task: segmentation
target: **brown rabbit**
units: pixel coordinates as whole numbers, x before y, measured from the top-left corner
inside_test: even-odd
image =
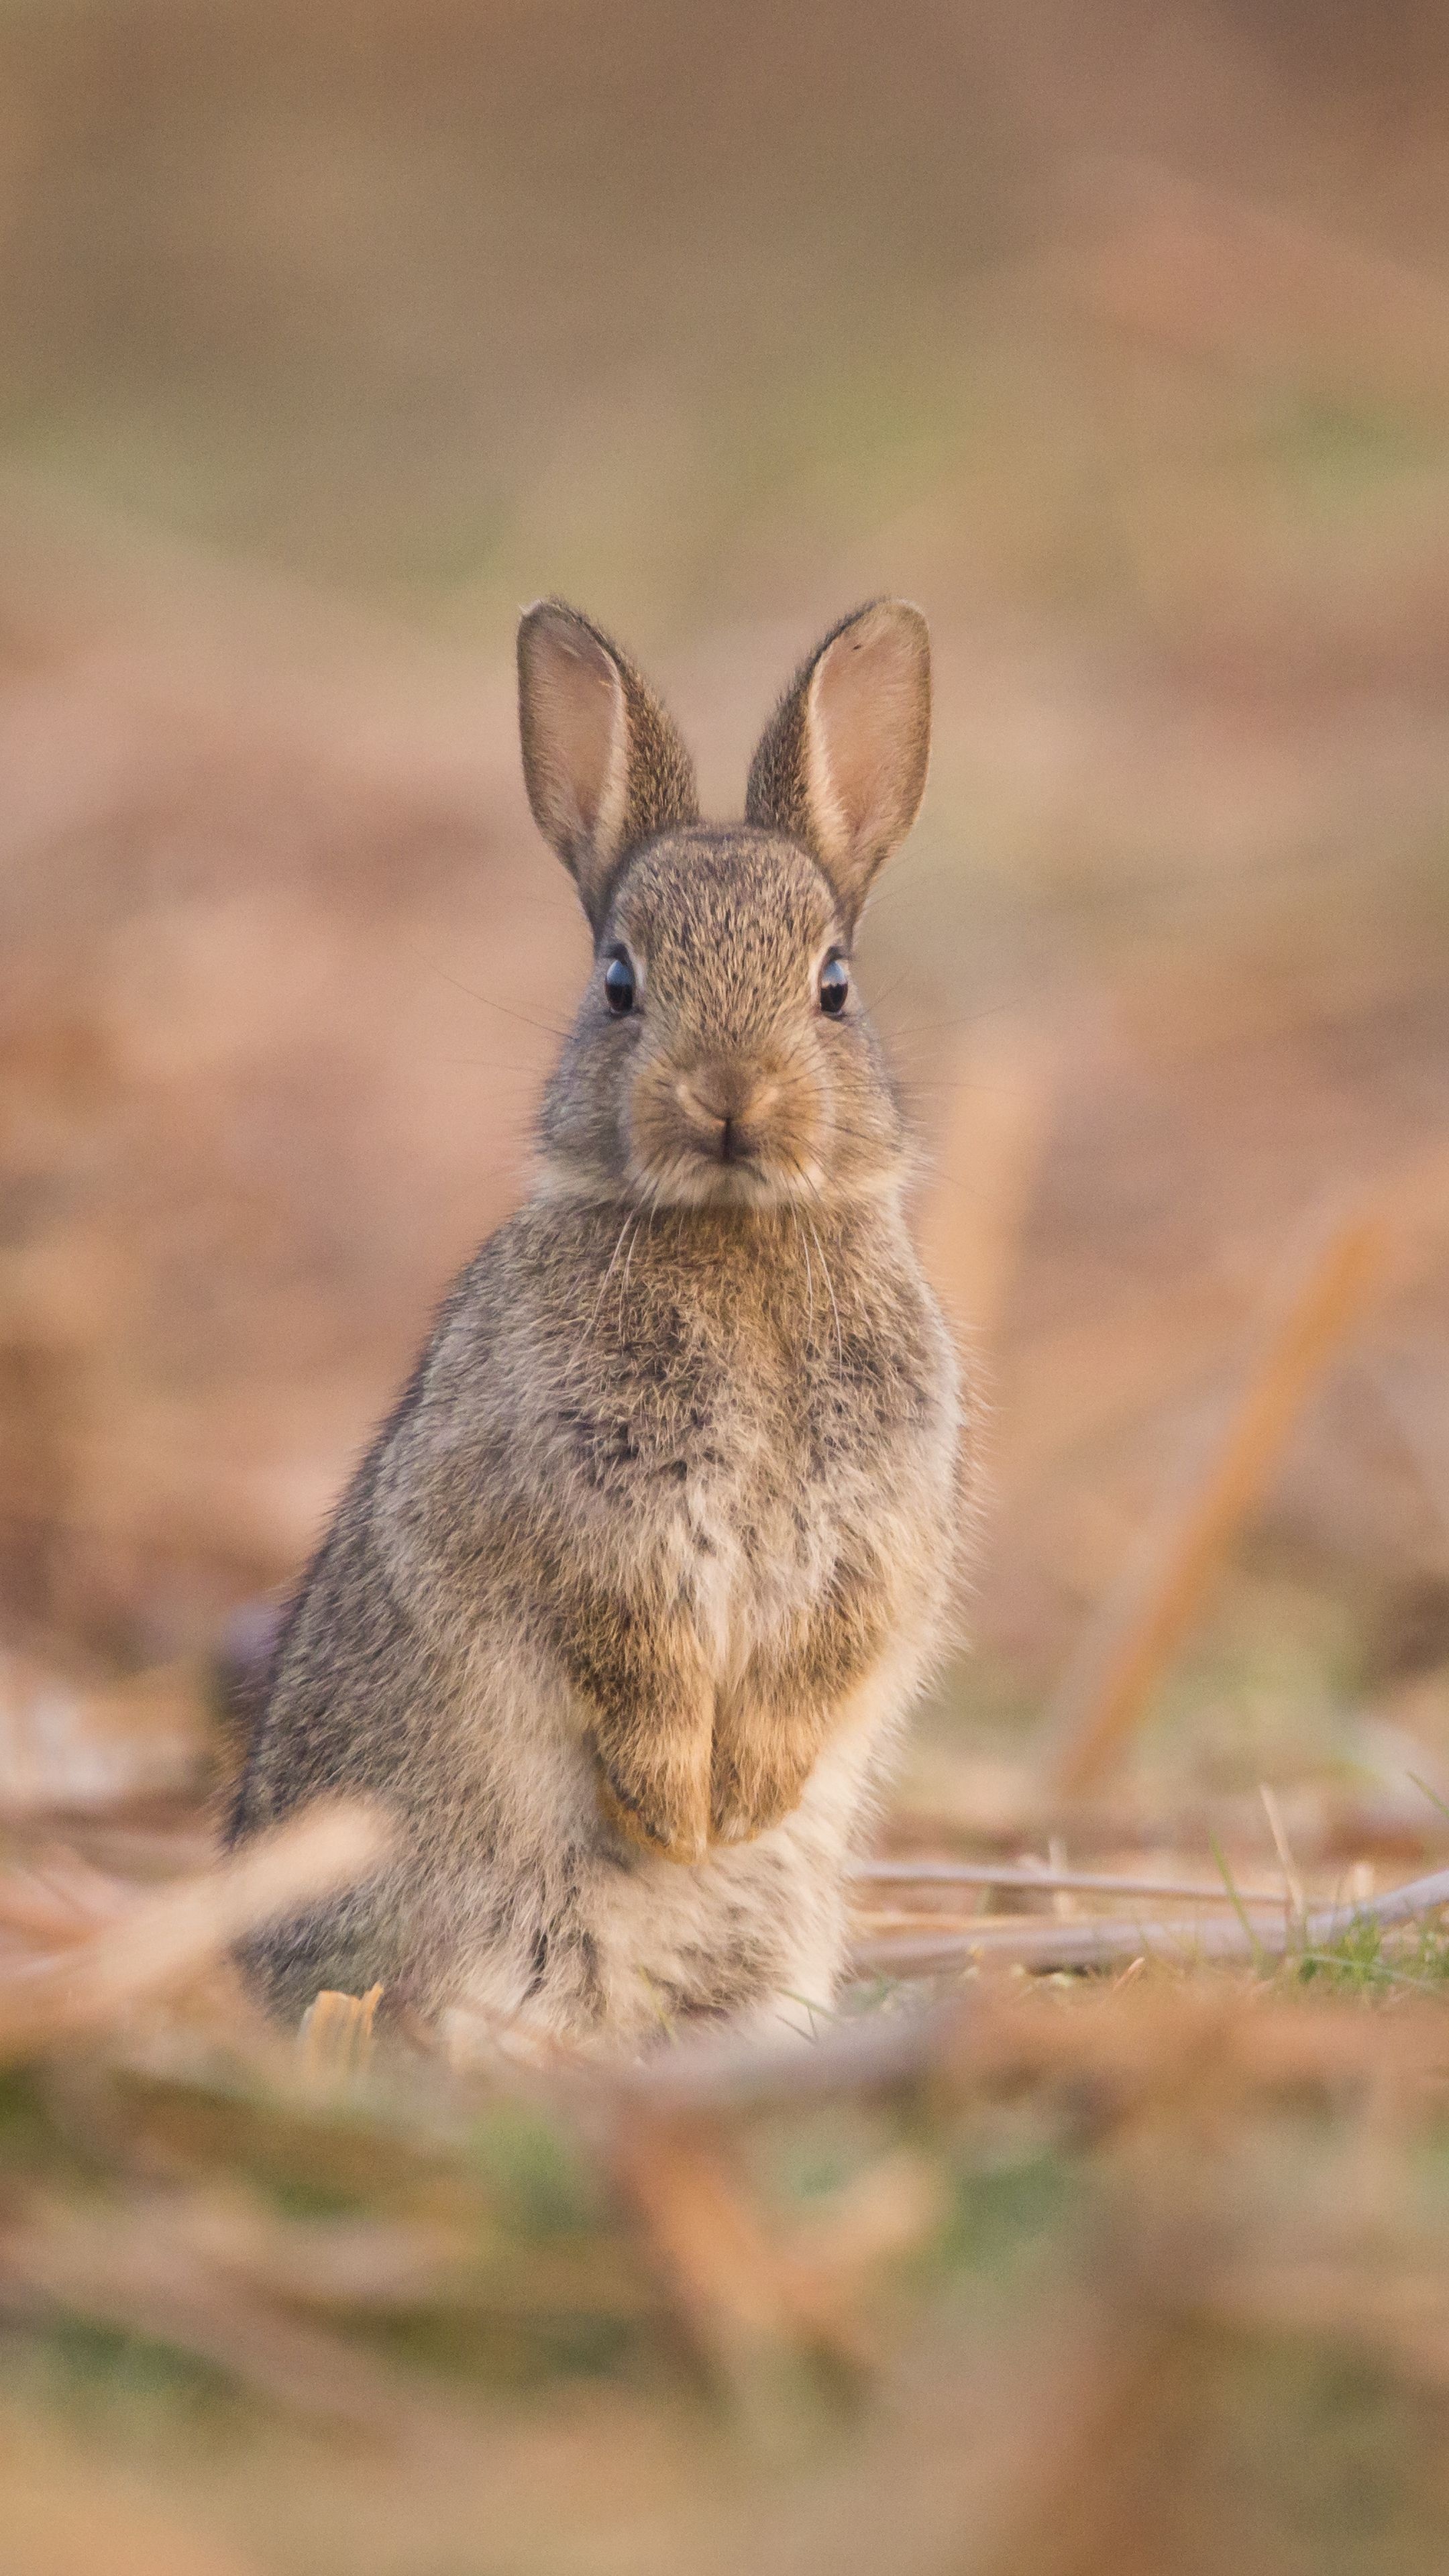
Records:
[[[523,762],[534,818],[574,876],[596,940],[596,966],[542,1107],[530,1198],[480,1250],[448,1295],[427,1350],[346,1494],[284,1625],[235,1810],[235,1840],[329,1790],[367,1790],[392,1810],[399,1839],[383,1877],[255,1940],[246,1965],[279,2011],[298,2015],[319,1988],[385,1989],[424,2014],[458,2003],[557,2035],[641,2038],[685,2017],[800,2018],[799,2003],[828,2005],[842,1964],[845,1870],[899,1726],[940,1638],[955,1558],[961,1415],[953,1350],[910,1243],[901,1204],[910,1161],[898,1100],[851,982],[851,944],[875,870],[915,819],[928,763],[930,653],[922,615],[896,601],[867,606],[827,636],[784,696],[753,761],[743,826],[701,825],[692,766],[670,719],[622,654],[579,613],[550,600],[527,612],[518,635]]]

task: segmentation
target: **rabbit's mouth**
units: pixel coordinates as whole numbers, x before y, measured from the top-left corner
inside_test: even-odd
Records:
[[[754,1166],[716,1167],[683,1175],[673,1194],[676,1204],[683,1205],[748,1208],[762,1211],[781,1207],[797,1196],[803,1198],[815,1195],[804,1187],[798,1175]]]
[[[724,1140],[714,1151],[683,1143],[667,1154],[631,1158],[631,1178],[642,1196],[659,1206],[728,1205],[762,1207],[777,1205],[795,1196],[815,1196],[820,1191],[821,1173],[813,1157],[805,1162],[788,1159],[764,1146]]]
[[[817,1119],[800,1113],[798,1087],[775,1075],[727,1060],[701,1063],[644,1084],[633,1105],[632,1160],[637,1178],[659,1202],[680,1204],[729,1203],[760,1206],[819,1190],[821,1174],[815,1150]]]

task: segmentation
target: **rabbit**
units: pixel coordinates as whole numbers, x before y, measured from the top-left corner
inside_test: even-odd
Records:
[[[551,599],[524,613],[518,639],[521,751],[533,818],[574,878],[594,939],[594,971],[542,1102],[532,1189],[447,1293],[427,1348],[354,1478],[283,1622],[230,1824],[237,1843],[325,1792],[370,1792],[392,1816],[394,1849],[371,1883],[250,1939],[242,1965],[275,2012],[296,2018],[320,1989],[369,1990],[426,2023],[460,2008],[548,2043],[639,2048],[691,2022],[790,2028],[837,1991],[847,1942],[847,1879],[907,1711],[944,1640],[962,1522],[964,1406],[954,1345],[920,1269],[902,1208],[913,1159],[899,1100],[853,981],[852,944],[875,872],[916,818],[929,758],[929,642],[924,616],[896,600],[867,605],[827,634],[782,698],[751,765],[743,825],[703,825],[691,761],[670,717],[623,653],[580,612]]]

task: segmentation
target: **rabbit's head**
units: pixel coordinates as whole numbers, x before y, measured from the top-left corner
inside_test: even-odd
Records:
[[[751,765],[744,825],[701,824],[692,764],[671,719],[617,647],[576,611],[550,600],[526,612],[519,633],[520,713],[525,776],[534,819],[575,878],[595,939],[595,970],[542,1109],[541,1140],[546,1181],[557,1190],[626,1195],[646,1204],[770,1203],[860,1195],[890,1182],[901,1169],[905,1138],[893,1088],[852,982],[852,940],[875,872],[913,822],[924,786],[929,744],[929,650],[919,610],[890,600],[861,609],[826,636],[783,697]]]

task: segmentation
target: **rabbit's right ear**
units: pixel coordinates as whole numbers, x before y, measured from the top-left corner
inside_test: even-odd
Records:
[[[833,628],[797,674],[766,730],[750,772],[746,802],[748,821],[795,837],[814,853],[834,885],[846,926],[853,928],[878,867],[913,824],[923,794],[929,751],[931,706],[929,638],[924,615],[908,602],[886,599],[869,604]]]
[[[523,613],[518,636],[520,730],[525,781],[533,816],[544,836],[574,876],[591,925],[597,932],[619,864],[631,849],[660,830],[700,819],[694,767],[670,717],[630,662],[604,634],[563,601],[546,599]]]

